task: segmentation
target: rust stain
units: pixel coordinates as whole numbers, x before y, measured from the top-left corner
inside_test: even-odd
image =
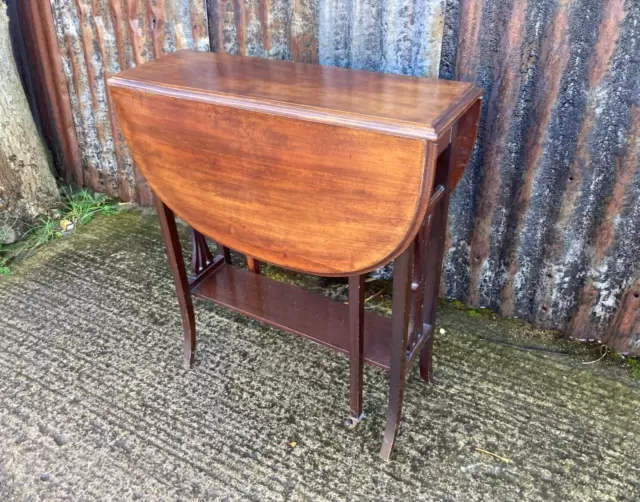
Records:
[[[568,330],[572,335],[574,337],[580,339],[588,339],[590,335],[590,330],[591,316],[592,308],[598,296],[598,290],[594,287],[593,283],[590,279],[585,284],[581,292],[577,310],[568,326]]]
[[[524,222],[524,216],[528,207],[538,166],[542,157],[546,134],[556,102],[563,74],[569,60],[568,11],[570,2],[559,7],[552,23],[552,32],[545,40],[541,53],[541,59],[540,63],[543,74],[534,99],[534,123],[526,141],[525,175],[517,199],[516,209],[518,217],[516,244],[522,233]],[[515,277],[520,269],[512,247],[505,283],[502,291],[501,314],[509,317],[514,315],[515,309]]]
[[[74,88],[76,93],[76,99],[81,103],[82,85],[79,76],[80,75],[78,66],[73,48],[73,44],[69,35],[65,37],[67,56],[72,67]],[[92,160],[87,159],[87,167],[83,179],[84,184],[90,186],[95,191],[99,191],[99,174]],[[83,129],[86,127],[82,114],[80,113]]]
[[[616,158],[616,178],[612,192],[607,202],[603,217],[596,232],[594,253],[591,265],[591,269],[598,269],[601,265],[603,260],[615,242],[615,220],[623,208],[626,192],[630,189],[634,176],[638,169],[637,159],[640,154],[640,106],[633,106],[631,112],[631,121],[628,146],[622,159]],[[578,338],[596,338],[598,334],[592,324],[590,314],[597,298],[598,290],[592,285],[592,281],[587,281],[582,291],[578,309],[571,320],[567,332]],[[607,337],[611,338],[616,331],[614,327]],[[618,316],[626,317],[618,311]],[[613,321],[615,326],[617,321]]]
[[[124,0],[126,7],[128,19],[128,25],[135,65],[140,65],[148,61],[143,55],[144,49],[144,35],[141,30],[138,15],[138,0]]]
[[[94,37],[93,32],[89,23],[88,18],[90,16],[90,12],[88,12],[88,7],[84,1],[80,0],[75,0],[80,28],[81,42],[87,70],[87,77],[92,100],[95,104],[95,75],[92,69],[92,59],[91,42]]]
[[[124,20],[122,9],[122,4],[121,0],[109,0],[109,5],[112,18],[112,22],[116,44],[119,65],[121,70],[125,70],[128,66],[126,62],[125,42],[126,36],[123,26]]]
[[[582,175],[586,166],[591,162],[589,136],[594,126],[597,113],[596,108],[598,104],[590,100],[585,118],[581,126],[578,137],[577,149],[568,174],[566,195],[564,196],[556,226],[558,235],[562,235],[576,209],[578,199],[581,193]],[[589,63],[588,92],[590,93],[599,85],[611,58],[618,36],[618,25],[623,16],[622,4],[621,0],[608,0],[603,7],[603,18],[600,25],[599,34],[595,49],[590,56]]]
[[[241,56],[246,56],[246,30],[247,26],[246,17],[246,9],[244,0],[233,0],[233,7],[236,30],[236,35],[238,47],[238,54]]]
[[[264,51],[268,53],[271,49],[271,33],[269,27],[269,0],[263,0],[258,2],[258,14],[260,22],[261,28],[261,33],[262,43]]]
[[[106,57],[104,47],[106,29],[103,17],[99,6],[97,0],[93,0],[92,4],[92,8],[94,23],[96,30],[96,39],[103,61]]]
[[[109,67],[109,54],[105,47],[106,27],[104,22],[103,9],[104,4],[99,5],[98,0],[93,0],[92,8],[97,37],[96,38],[103,65],[103,83],[106,95],[107,111],[112,138],[117,172],[119,177],[111,183],[109,179],[105,181],[105,190],[110,197],[118,197],[125,202],[132,200],[128,184],[122,182],[126,179],[122,177],[126,171],[123,159],[123,139],[120,134],[117,120],[113,111],[113,107],[110,94],[108,90],[107,81],[110,76],[108,72],[104,70],[105,66]]]
[[[603,219],[599,226],[596,236],[595,256],[594,266],[599,266],[607,252],[614,242],[614,222],[623,207],[625,193],[629,190],[634,177],[638,169],[638,157],[640,153],[640,106],[636,105],[631,108],[631,118],[630,131],[628,137],[628,145],[624,157],[616,160],[616,178],[611,196],[607,203]]]
[[[510,129],[510,119],[516,107],[521,80],[519,71],[520,63],[520,47],[522,40],[524,19],[527,8],[527,0],[516,0],[513,6],[513,13],[509,20],[506,45],[503,50],[496,51],[493,62],[496,73],[493,78],[496,83],[488,104],[487,115],[492,124],[485,126],[489,132],[487,140],[488,144],[483,161],[485,168],[484,176],[479,188],[479,207],[476,215],[475,226],[470,248],[470,284],[467,302],[474,306],[480,306],[481,302],[479,287],[483,267],[489,256],[491,242],[492,224],[498,202],[499,192],[501,188],[500,169],[504,155],[507,151],[507,142]]]
[[[210,0],[210,7],[209,30],[211,42],[211,51],[218,52],[225,53],[224,40],[224,25],[223,21],[224,5],[224,0]]]
[[[601,81],[606,71],[617,42],[619,33],[619,26],[624,17],[624,0],[606,0],[603,4],[603,18],[600,25],[598,40],[590,58],[588,76],[589,87],[593,88]]]
[[[199,49],[201,40],[208,40],[208,28],[206,22],[206,17],[204,9],[204,2],[196,0],[191,0],[189,3],[189,12],[191,24],[191,30],[194,42],[194,49]]]
[[[290,27],[290,50],[293,61],[308,63],[318,63],[319,59],[318,50],[318,41],[313,31],[313,26],[317,23],[313,18],[312,7],[309,0],[293,0]]]
[[[94,37],[93,31],[89,22],[89,18],[91,14],[89,7],[83,0],[76,0],[76,4],[81,30],[81,43],[84,57],[89,90],[96,127],[99,142],[103,146],[105,139],[105,134],[103,124],[97,119],[96,114],[100,107],[97,97],[96,88],[97,83],[96,79],[94,63],[93,43]]]
[[[619,308],[612,324],[603,341],[609,346],[615,350],[626,353],[631,349],[638,353],[640,346],[640,278],[623,294]]]
[[[584,121],[579,132],[577,150],[570,168],[567,183],[567,188],[556,224],[557,235],[562,235],[566,230],[571,218],[575,212],[581,190],[583,169],[591,162],[589,136],[594,126],[596,118],[596,104],[591,100]],[[615,240],[615,231],[614,220],[622,208],[624,194],[633,176],[635,166],[629,166],[635,156],[633,152],[621,166],[620,158],[616,158],[616,179],[612,195],[609,199],[601,222],[597,230],[591,268],[597,269]],[[623,17],[622,3],[618,0],[612,0],[605,3],[597,43],[588,63],[589,73],[588,78],[589,92],[598,87],[610,62],[618,35],[619,24]],[[567,332],[581,338],[595,337],[589,313],[595,304],[597,295],[591,282],[587,282],[583,287],[577,311],[569,323]],[[631,138],[638,135],[638,115],[637,107],[633,107],[632,114]],[[552,256],[554,262],[558,256]]]
[[[156,0],[154,5],[154,0],[147,0],[148,25],[150,28],[152,40],[153,54],[155,60],[164,54],[164,35],[166,19],[164,4],[164,0]]]
[[[294,37],[291,41],[291,48],[292,58],[294,61],[306,63],[318,63],[318,52],[317,54],[318,41],[314,39],[313,34],[307,34],[300,37]]]
[[[479,41],[479,34],[482,21],[482,10],[484,4],[482,0],[461,0],[460,5],[461,19],[457,54],[458,52],[458,57],[456,65],[456,74],[458,79],[463,80],[469,80],[472,76],[476,74],[477,48]]]
[[[154,204],[154,197],[153,193],[148,185],[146,181],[142,176],[139,169],[134,160],[133,167],[133,171],[135,183],[135,198],[138,203],[143,206],[150,206]]]

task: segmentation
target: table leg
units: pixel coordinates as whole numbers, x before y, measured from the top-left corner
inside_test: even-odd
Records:
[[[261,274],[260,267],[260,263],[254,258],[246,254],[247,265],[249,270],[257,274]],[[232,264],[231,257],[231,251],[229,247],[223,246],[219,246],[218,251],[222,250],[223,255],[225,263]]]
[[[441,153],[437,161],[436,173],[434,183],[446,187],[446,192],[432,214],[431,233],[427,245],[426,281],[424,293],[423,314],[423,323],[432,326],[431,333],[420,353],[420,360],[419,364],[421,378],[428,383],[432,383],[433,371],[433,343],[435,328],[437,303],[439,292],[447,226],[447,218],[450,189],[448,183],[448,177],[450,172],[453,143]]]
[[[363,368],[364,318],[364,307],[365,275],[357,275],[355,276],[350,276],[348,286],[349,298],[348,302],[349,308],[349,326],[350,340],[349,355],[350,377],[350,415],[346,420],[344,425],[348,428],[355,428],[360,421],[364,418],[362,403],[363,387]]]
[[[411,296],[411,282],[413,249],[410,245],[394,262],[393,296],[392,301],[392,328],[389,401],[386,427],[380,455],[384,460],[389,460],[398,430],[401,414],[403,400],[407,362],[406,351],[408,339],[408,330],[410,309],[409,304]]]
[[[252,257],[247,255],[246,257],[248,269],[254,273],[259,274],[260,274],[260,263],[256,259]]]
[[[220,252],[220,248],[222,249],[222,253],[224,258],[224,262],[227,264],[232,264],[231,257],[231,251],[229,247],[217,245],[219,246],[218,251],[219,252]]]
[[[196,342],[196,332],[195,317],[184,260],[180,243],[174,214],[172,210],[162,202],[159,197],[155,196],[155,202],[171,271],[173,276],[183,324],[184,337],[183,348],[183,364],[186,369],[190,368],[195,358]]]

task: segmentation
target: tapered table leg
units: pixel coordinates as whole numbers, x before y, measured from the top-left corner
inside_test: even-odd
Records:
[[[159,197],[155,196],[155,202],[171,271],[173,276],[182,319],[184,335],[183,350],[183,364],[186,369],[190,368],[195,358],[196,342],[196,332],[195,317],[192,300],[189,288],[188,278],[178,234],[175,218],[173,211],[161,201]]]
[[[384,460],[389,460],[398,430],[401,414],[404,392],[407,361],[406,351],[408,338],[408,330],[410,309],[409,304],[411,296],[411,276],[412,272],[411,261],[413,250],[410,245],[394,262],[393,296],[392,303],[392,328],[389,400],[386,427],[380,455]]]
[[[363,390],[363,372],[364,316],[364,307],[365,275],[349,276],[348,292],[349,290],[349,330],[350,336],[349,355],[350,377],[350,415],[344,423],[349,428],[353,428],[364,418],[362,402]]]

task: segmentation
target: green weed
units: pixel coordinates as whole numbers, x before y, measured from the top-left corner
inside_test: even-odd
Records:
[[[631,374],[633,379],[637,380],[640,380],[640,361],[636,358],[632,357],[628,357],[627,362],[631,370]]]
[[[69,220],[75,225],[80,225],[88,223],[96,214],[115,214],[117,211],[112,201],[103,194],[95,193],[91,193],[88,189],[84,189],[74,192],[67,188],[63,188],[64,201],[63,204],[65,212],[63,219]]]
[[[75,190],[70,187],[61,187],[62,200],[59,209],[55,211],[55,216],[41,216],[37,221],[28,231],[19,242],[8,245],[1,244],[4,240],[0,235],[0,276],[5,276],[11,274],[11,266],[32,254],[35,250],[51,241],[62,237],[70,231],[88,223],[98,214],[112,215],[118,212],[115,202],[103,194],[93,193],[87,189]]]

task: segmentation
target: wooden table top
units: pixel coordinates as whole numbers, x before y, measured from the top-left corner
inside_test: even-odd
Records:
[[[251,110],[271,113],[318,122],[343,125],[405,136],[435,140],[482,92],[470,83],[394,75],[285,61],[235,56],[224,54],[183,50],[144,65],[125,71],[110,79],[110,86],[140,87],[149,92],[172,93],[177,97],[207,101]]]
[[[208,53],[182,51],[109,78],[109,89],[120,124],[137,166],[158,197],[179,216],[197,230],[221,244],[262,261],[313,274],[339,276],[365,273],[395,258],[411,243],[424,219],[432,192],[438,154],[454,141],[456,145],[450,165],[443,166],[449,173],[447,190],[454,188],[472,149],[479,112],[481,90],[471,84]]]

